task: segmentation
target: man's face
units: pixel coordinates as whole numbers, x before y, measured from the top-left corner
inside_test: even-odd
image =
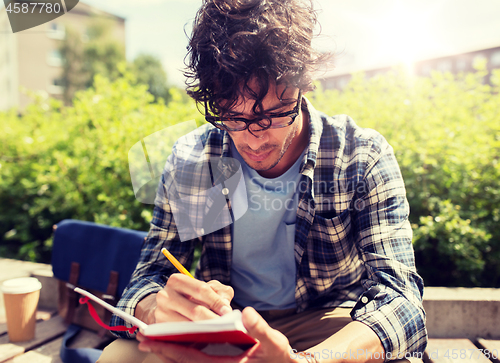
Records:
[[[264,131],[252,131],[253,135],[249,130],[241,131],[233,131],[229,133],[238,151],[247,164],[261,175],[270,178],[276,177],[284,173],[296,160],[307,144],[308,134],[303,125],[304,122],[301,111],[291,126],[274,129],[268,129]],[[272,84],[262,103],[264,110],[270,110],[274,113],[290,111],[295,107],[295,103],[281,106],[282,104],[278,97],[286,87],[283,85],[276,86]],[[253,99],[242,99],[231,111],[238,113],[238,117],[252,119],[256,117],[252,112],[252,108],[255,102]],[[299,90],[295,88],[288,88],[283,95],[283,99],[297,99]],[[254,130],[253,124],[251,127]]]

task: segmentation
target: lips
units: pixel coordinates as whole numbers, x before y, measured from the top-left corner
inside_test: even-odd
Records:
[[[266,152],[257,154],[251,153],[245,151],[245,154],[253,161],[262,161],[266,159],[269,155],[272,152],[270,151]]]

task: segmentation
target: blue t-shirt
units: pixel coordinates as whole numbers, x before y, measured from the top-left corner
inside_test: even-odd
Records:
[[[231,280],[231,285],[235,291],[234,301],[242,306],[251,306],[258,310],[286,309],[295,307],[296,266],[294,253],[295,223],[298,199],[297,187],[301,177],[300,168],[304,152],[297,160],[289,170],[279,177],[270,179],[260,176],[258,172],[248,166],[232,143],[232,154],[241,164],[247,190],[248,208],[247,212],[233,224],[233,242]],[[237,208],[240,203],[235,199],[233,208]]]

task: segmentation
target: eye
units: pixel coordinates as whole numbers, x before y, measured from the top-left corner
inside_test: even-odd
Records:
[[[258,125],[261,127],[265,128],[269,126],[272,122],[270,118],[266,117],[258,121]]]

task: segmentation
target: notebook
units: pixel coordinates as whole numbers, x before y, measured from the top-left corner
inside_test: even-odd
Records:
[[[89,311],[95,320],[102,326],[111,330],[132,331],[125,327],[110,327],[101,322],[97,314],[92,314],[93,306],[87,302],[89,299],[97,303],[123,319],[138,328],[143,335],[152,340],[181,343],[231,344],[243,349],[247,349],[256,343],[256,340],[248,334],[242,322],[242,316],[241,311],[235,310],[227,314],[213,319],[198,321],[176,322],[169,322],[157,323],[148,325],[135,317],[116,308],[90,293],[77,287],[73,290],[87,298],[87,299],[80,299],[80,303],[88,303]]]

